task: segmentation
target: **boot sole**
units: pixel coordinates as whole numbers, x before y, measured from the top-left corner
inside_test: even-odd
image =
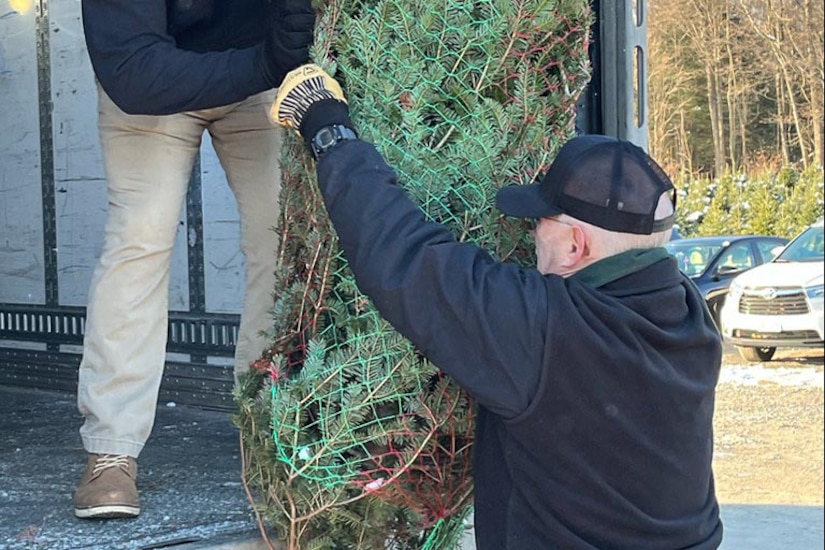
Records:
[[[137,517],[140,513],[140,507],[125,505],[103,505],[87,508],[75,508],[75,516],[82,519],[103,519],[126,518],[132,518]]]

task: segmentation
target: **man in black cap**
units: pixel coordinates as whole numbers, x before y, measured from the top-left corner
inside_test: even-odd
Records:
[[[721,340],[700,294],[661,246],[669,239],[674,216],[673,186],[662,170],[636,145],[603,136],[581,136],[565,143],[541,184],[502,188],[496,202],[505,214],[536,219],[537,271],[494,261],[483,249],[457,241],[445,227],[429,221],[396,183],[396,176],[370,144],[357,139],[340,86],[318,67],[310,64],[287,75],[272,110],[273,118],[302,134],[317,161],[318,185],[358,285],[390,323],[479,402],[474,466],[476,539],[478,550],[619,549],[712,549],[720,546],[722,531],[711,466],[714,393],[721,362]]]

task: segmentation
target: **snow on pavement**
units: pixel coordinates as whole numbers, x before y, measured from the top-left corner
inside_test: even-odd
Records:
[[[751,386],[763,383],[773,383],[784,386],[795,386],[824,388],[825,372],[822,367],[815,366],[809,367],[767,367],[762,364],[745,365],[727,364],[722,367],[719,381],[720,385],[726,383]]]

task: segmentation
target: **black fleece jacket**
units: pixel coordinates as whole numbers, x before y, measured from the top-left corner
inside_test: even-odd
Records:
[[[239,101],[270,88],[262,75],[259,49],[253,47],[262,40],[268,27],[269,15],[269,0],[81,0],[85,37],[94,72],[103,89],[124,112],[134,114],[162,115],[221,106]]]
[[[421,211],[396,184],[396,176],[371,145],[357,140],[339,144],[318,161],[318,181],[330,216],[360,289],[371,297],[380,313],[426,356],[473,395],[479,404],[475,458],[475,524],[478,550],[621,549],[713,549],[720,545],[722,532],[711,467],[714,393],[721,362],[721,340],[699,292],[662,249],[629,252],[597,263],[573,277],[564,278],[497,262],[476,246],[457,242],[445,227],[426,221]]]

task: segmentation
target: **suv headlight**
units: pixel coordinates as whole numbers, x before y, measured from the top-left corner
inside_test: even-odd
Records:
[[[730,284],[728,292],[728,297],[733,301],[738,301],[741,297],[743,293],[743,287],[738,283],[734,280]]]
[[[805,289],[805,292],[809,300],[822,300],[825,295],[825,285],[819,285],[813,286]]]

